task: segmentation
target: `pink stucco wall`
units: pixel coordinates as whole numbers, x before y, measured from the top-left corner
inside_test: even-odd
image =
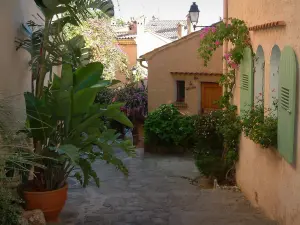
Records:
[[[237,169],[237,182],[243,191],[253,204],[262,208],[269,217],[276,220],[285,225],[300,225],[300,156],[299,152],[300,148],[300,127],[297,121],[297,134],[296,165],[292,166],[285,161],[276,151],[276,149],[263,149],[251,141],[244,137],[241,138],[240,151],[240,159]],[[287,45],[293,47],[299,61],[300,53],[300,19],[299,15],[300,9],[300,1],[294,0],[228,0],[229,17],[233,17],[241,19],[247,22],[248,26],[253,26],[276,21],[286,21],[286,28],[275,28],[267,30],[251,31],[252,46],[255,52],[259,44],[263,47],[265,58],[265,102],[269,103],[270,65],[271,52],[274,45],[277,44],[281,50]],[[239,95],[240,91],[238,76],[234,102],[239,105],[240,99]],[[300,117],[299,90],[299,73],[298,76],[298,87],[297,112],[298,122]]]
[[[201,76],[197,75],[198,80],[194,80],[194,75],[171,75],[170,72],[195,72],[222,73],[222,48],[219,48],[213,56],[211,61],[207,67],[204,67],[203,62],[200,58],[197,51],[200,44],[200,36],[198,32],[185,37],[181,40],[169,44],[170,46],[146,58],[148,62],[148,103],[149,111],[151,111],[163,104],[169,104],[176,101],[176,80],[185,80],[186,86],[188,88],[190,81],[196,88],[190,90],[186,90],[186,101],[188,108],[181,110],[183,113],[190,114],[197,114],[200,108],[200,82],[219,82],[219,76]]]

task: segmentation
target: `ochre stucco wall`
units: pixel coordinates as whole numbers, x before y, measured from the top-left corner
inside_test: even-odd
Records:
[[[275,150],[269,149],[262,149],[250,140],[244,137],[241,138],[240,151],[240,159],[237,169],[237,182],[243,191],[253,204],[262,208],[269,217],[278,221],[285,225],[300,225],[300,156],[299,152],[300,148],[300,127],[297,121],[297,132],[296,163],[294,167],[288,164]],[[298,60],[300,56],[300,19],[299,15],[300,9],[300,1],[296,0],[229,0],[229,17],[235,17],[246,21],[249,26],[259,25],[264,23],[283,20],[287,24],[285,28],[275,28],[267,30],[255,31],[250,31],[254,52],[260,44],[263,48],[265,57],[265,103],[269,102],[270,61],[272,48],[276,43],[282,51],[285,45],[290,45],[296,53]],[[237,77],[237,86],[235,90],[235,103],[239,105],[240,99],[240,92],[239,77]],[[299,93],[299,73],[297,82],[298,88],[297,110],[298,122],[300,117],[299,102],[300,98]]]
[[[7,125],[11,127],[16,125],[16,124],[24,122],[25,118],[25,112],[23,92],[26,91],[30,91],[31,79],[31,73],[28,64],[30,58],[28,53],[23,50],[16,51],[16,46],[14,42],[16,37],[22,37],[22,33],[20,30],[21,23],[25,23],[30,20],[34,20],[42,25],[42,22],[39,18],[36,13],[42,14],[37,8],[33,0],[6,0],[4,1],[0,1],[0,19],[2,26],[2,32],[0,36],[0,79],[0,90],[1,104],[4,104],[0,111],[0,115],[3,121],[9,123]],[[7,119],[3,119],[3,117],[7,117]],[[32,15],[36,17],[35,19]]]
[[[153,56],[148,58],[148,104],[149,112],[151,112],[162,104],[169,104],[176,101],[176,80],[185,80],[186,87],[188,87],[191,80],[196,89],[186,90],[186,97],[185,97],[188,108],[180,111],[186,114],[197,114],[200,108],[200,82],[218,82],[219,77],[215,76],[204,76],[196,75],[199,79],[194,81],[194,75],[171,75],[170,72],[200,72],[215,73],[222,74],[222,47],[217,50],[208,66],[209,67],[204,67],[203,62],[200,58],[197,51],[200,41],[200,35],[198,34],[191,34],[190,38],[188,36],[183,40],[171,43],[170,46],[154,54]]]
[[[119,41],[119,45],[123,52],[127,54],[128,58],[128,68],[130,69],[137,64],[137,45],[134,43],[128,43],[128,41],[124,40],[126,41]],[[116,75],[116,79],[119,80],[124,83],[126,82],[126,76],[120,72],[117,72]],[[135,42],[131,40],[130,42]]]

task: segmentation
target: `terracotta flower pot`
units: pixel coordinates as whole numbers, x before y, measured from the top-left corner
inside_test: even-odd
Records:
[[[67,183],[63,188],[56,190],[52,191],[40,192],[36,192],[24,191],[24,198],[26,202],[26,210],[32,210],[39,209],[43,211],[45,218],[47,222],[59,222],[59,215],[64,206],[67,199],[68,184],[67,186]]]

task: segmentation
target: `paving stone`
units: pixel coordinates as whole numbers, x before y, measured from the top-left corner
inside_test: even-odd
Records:
[[[258,211],[250,206],[241,193],[228,190],[204,190],[191,184],[187,179],[182,179],[181,176],[194,178],[199,176],[192,159],[188,158],[169,156],[161,156],[144,154],[143,159],[137,158],[126,158],[125,163],[129,171],[129,178],[125,177],[112,166],[98,160],[93,167],[102,181],[100,189],[93,185],[84,189],[79,187],[76,182],[72,181],[76,188],[70,188],[68,195],[69,197],[65,208],[61,215],[63,224],[72,225],[195,225],[254,225],[275,225],[276,223],[268,220]],[[124,155],[120,151],[117,155],[124,158]]]

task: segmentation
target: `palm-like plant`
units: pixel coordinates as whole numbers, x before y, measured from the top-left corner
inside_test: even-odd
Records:
[[[114,7],[111,0],[35,0],[36,4],[40,8],[44,15],[44,24],[37,24],[33,21],[29,21],[28,24],[32,29],[33,32],[29,38],[25,40],[15,40],[18,44],[17,49],[23,48],[31,54],[30,64],[32,69],[32,92],[35,91],[36,97],[42,97],[45,78],[47,73],[50,73],[50,78],[51,76],[53,66],[57,66],[66,63],[71,63],[76,68],[86,58],[82,58],[88,50],[84,48],[85,45],[82,37],[76,37],[70,41],[66,39],[63,31],[65,26],[69,24],[76,26],[80,25],[81,21],[95,15],[95,13],[99,15],[112,16],[114,15]]]
[[[115,83],[115,81],[102,80],[103,66],[101,63],[91,63],[72,72],[72,65],[63,65],[61,78],[57,76],[54,77],[53,82],[48,85],[41,98],[39,98],[31,93],[25,93],[26,109],[28,120],[28,132],[40,145],[35,147],[35,153],[44,157],[54,158],[58,161],[43,159],[42,164],[46,166],[46,169],[38,169],[32,185],[39,190],[53,190],[58,189],[65,185],[66,180],[75,167],[81,168],[81,172],[75,174],[76,178],[85,186],[89,184],[91,178],[99,185],[99,179],[96,173],[92,168],[92,164],[95,160],[100,159],[112,164],[126,175],[128,172],[121,160],[114,155],[113,147],[118,147],[122,149],[130,155],[134,154],[134,148],[130,142],[119,140],[119,135],[116,131],[106,128],[105,119],[115,120],[127,126],[132,127],[132,124],[126,116],[119,109],[124,105],[119,103],[107,105],[103,105],[94,103],[97,93],[104,88]]]

